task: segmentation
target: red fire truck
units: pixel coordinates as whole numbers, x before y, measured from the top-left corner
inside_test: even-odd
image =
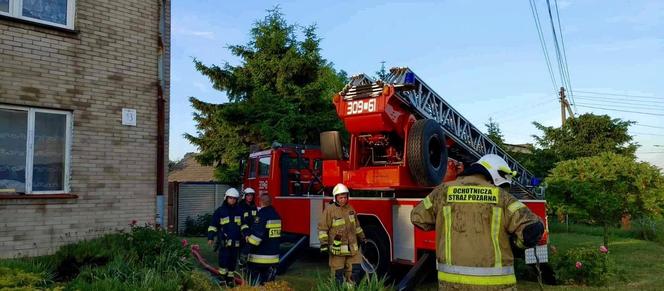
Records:
[[[384,274],[392,263],[413,264],[412,272],[418,272],[435,249],[434,231],[425,232],[415,228],[410,221],[410,213],[414,206],[442,181],[453,180],[464,168],[484,154],[494,153],[503,157],[518,174],[510,192],[522,201],[546,222],[545,202],[536,178],[514,159],[496,145],[454,109],[408,68],[393,68],[385,79],[375,81],[364,74],[353,76],[349,84],[333,98],[334,105],[350,136],[348,150],[343,146],[339,132],[322,132],[320,147],[274,144],[271,149],[251,153],[245,167],[243,185],[273,196],[273,204],[282,217],[282,232],[301,235],[300,242],[314,248],[320,246],[317,236],[317,222],[325,206],[331,200],[330,189],[339,182],[351,189],[351,201],[369,242],[362,248],[366,267]],[[526,260],[531,264],[535,253],[539,262],[547,262],[547,232],[537,248],[526,250]]]

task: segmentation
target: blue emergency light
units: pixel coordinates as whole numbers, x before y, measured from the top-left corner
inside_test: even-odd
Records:
[[[407,72],[405,76],[404,84],[414,84],[415,82],[415,74],[412,72]]]

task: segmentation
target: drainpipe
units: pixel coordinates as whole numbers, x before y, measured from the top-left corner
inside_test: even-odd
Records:
[[[164,162],[165,154],[164,150],[165,122],[165,107],[164,90],[165,86],[164,67],[164,60],[165,48],[164,44],[166,15],[166,0],[161,0],[159,3],[159,24],[158,47],[158,73],[157,96],[157,156],[156,171],[157,175],[156,184],[156,226],[161,228],[164,224],[164,174]]]

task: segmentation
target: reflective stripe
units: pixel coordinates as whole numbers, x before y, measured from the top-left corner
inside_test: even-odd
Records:
[[[243,215],[244,218],[247,218],[249,216],[249,212],[245,212]]]
[[[225,217],[220,219],[220,224],[223,225],[228,224],[230,222],[230,218],[229,217]]]
[[[219,268],[218,271],[221,276],[222,274],[222,276],[227,274],[227,269],[223,268]]]
[[[328,246],[326,245],[322,245],[320,248],[321,251],[327,251],[328,250]]]
[[[249,226],[245,224],[244,223],[241,227],[241,231],[242,230],[249,228]]]
[[[328,239],[328,235],[326,231],[319,231],[318,236],[319,240],[322,241],[326,240]]]
[[[251,212],[252,216],[256,216],[257,211],[255,210],[251,210]]]
[[[438,280],[447,282],[460,284],[479,285],[487,286],[492,285],[511,285],[516,284],[516,279],[515,275],[484,276],[461,275],[459,274],[451,274],[443,272],[438,272]]]
[[[269,228],[280,228],[281,226],[281,220],[268,220],[266,223],[266,227]]]
[[[362,233],[363,231],[364,230],[360,227],[356,227],[356,234]]]
[[[502,255],[501,253],[499,237],[501,225],[502,212],[502,208],[498,207],[493,207],[493,214],[491,224],[491,238],[493,243],[494,251],[494,256],[495,260],[494,265],[496,267],[502,267]]]
[[[427,197],[425,197],[423,201],[425,209],[427,209],[427,210],[431,208],[432,208],[433,205],[428,195]]]
[[[242,217],[240,216],[235,216],[234,218],[234,222],[239,225],[241,224]]]
[[[352,244],[351,247],[352,250],[357,251],[359,250],[359,248],[357,244]]]
[[[207,230],[209,232],[216,232],[219,230],[214,226],[209,226]]]
[[[355,222],[355,216],[353,215],[349,215],[349,221],[353,223]]]
[[[350,252],[349,246],[347,245],[341,245],[340,249],[340,253],[343,254],[349,254]]]
[[[517,201],[512,203],[508,206],[508,210],[511,212],[509,213],[513,213],[522,208],[526,206],[522,203],[523,202]]]
[[[449,206],[444,206],[443,209],[444,220],[445,242],[445,261],[447,264],[451,264],[452,260],[451,255],[451,227],[452,223],[451,218],[451,207]]]
[[[486,276],[507,275],[514,274],[514,270],[513,266],[508,266],[496,268],[494,267],[476,267],[458,266],[438,263],[438,271],[451,274],[469,275],[480,276]]]
[[[279,255],[265,255],[249,254],[248,257],[248,261],[253,263],[266,264],[274,264],[279,263]]]
[[[522,239],[518,238],[517,238],[515,242],[515,245],[519,248],[524,249],[526,248]]]
[[[248,241],[249,243],[257,246],[261,243],[262,239],[252,234],[248,237]]]
[[[341,219],[334,219],[332,225],[333,227],[342,226],[340,225],[345,225],[345,221],[342,217]]]

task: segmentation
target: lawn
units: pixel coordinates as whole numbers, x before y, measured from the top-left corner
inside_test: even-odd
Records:
[[[623,236],[612,236],[609,242],[610,254],[618,266],[617,275],[608,285],[610,290],[664,290],[664,246],[653,242],[634,239]],[[291,267],[286,274],[278,278],[286,281],[297,290],[311,290],[316,284],[317,278],[322,278],[328,275],[327,256],[319,254],[317,250],[306,250]],[[550,243],[556,247],[558,252],[563,252],[570,248],[582,246],[597,247],[602,244],[602,237],[597,235],[591,235],[579,233],[551,233]],[[202,253],[209,262],[215,265],[217,261],[216,256],[209,247],[205,246],[205,238],[186,238],[192,243],[201,244]],[[560,285],[558,286],[545,286],[545,290],[584,290],[607,289],[607,287],[595,287]],[[519,281],[518,286],[520,290],[538,290],[537,282]],[[418,287],[417,290],[436,290],[437,285],[434,279]]]

